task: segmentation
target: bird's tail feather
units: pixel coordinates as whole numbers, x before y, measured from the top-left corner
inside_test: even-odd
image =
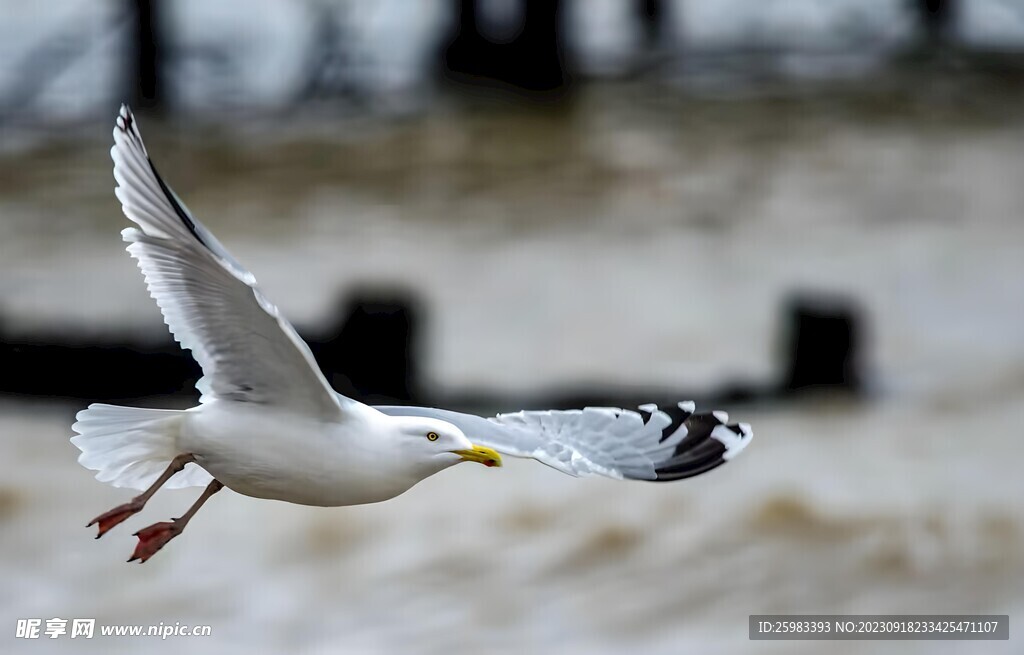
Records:
[[[178,455],[178,436],[185,411],[135,408],[95,403],[79,412],[72,428],[77,434],[70,441],[82,451],[77,461],[86,468],[97,471],[96,479],[114,486],[143,490],[163,472],[174,457]],[[168,480],[165,489],[206,485],[212,478],[199,466],[191,465]]]

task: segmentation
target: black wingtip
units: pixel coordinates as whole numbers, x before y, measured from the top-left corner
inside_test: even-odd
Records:
[[[656,481],[663,482],[679,480],[702,474],[724,464],[746,447],[752,437],[752,431],[747,423],[737,423],[727,424],[728,416],[725,412],[716,411],[711,413],[693,414],[685,419],[686,435],[679,443],[670,457],[656,465],[655,472],[657,476]]]

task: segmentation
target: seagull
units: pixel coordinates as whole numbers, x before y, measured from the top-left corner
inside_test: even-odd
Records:
[[[183,516],[142,528],[130,561],[145,562],[183,530],[206,501],[225,486],[243,495],[313,506],[345,506],[380,502],[402,494],[426,478],[463,461],[501,467],[503,455],[533,459],[571,476],[600,475],[617,479],[671,481],[702,474],[736,457],[753,439],[748,423],[729,423],[725,411],[696,414],[693,402],[682,402],[667,412],[650,403],[635,410],[594,407],[563,411],[521,411],[488,418],[435,408],[367,405],[333,391],[304,341],[258,287],[255,279],[191,213],[160,176],[149,157],[132,111],[122,104],[113,134],[115,193],[127,218],[136,225],[121,232],[173,337],[202,367],[199,404],[183,411],[93,404],[76,415],[71,442],[82,452],[77,460],[101,481],[142,493],[93,519],[87,526],[98,525],[98,538],[142,509],[160,488],[206,487]]]

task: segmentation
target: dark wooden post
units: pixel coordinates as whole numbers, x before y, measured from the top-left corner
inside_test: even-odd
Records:
[[[918,14],[925,42],[931,46],[945,45],[949,42],[952,30],[956,20],[957,6],[956,0],[912,0]]]
[[[362,400],[376,402],[410,401],[419,396],[418,373],[419,355],[417,335],[418,323],[418,304],[407,293],[371,290],[361,292],[341,305],[336,323],[322,343],[311,342],[311,346],[326,375],[338,391],[347,395],[354,395]]]
[[[561,90],[567,82],[561,45],[562,32],[560,22],[561,0],[518,0],[523,8],[523,27],[518,36],[509,43],[493,43],[480,32],[478,0],[451,0],[451,6],[456,15],[456,27],[453,35],[448,39],[443,51],[444,74],[466,83],[484,83],[488,80],[500,82],[528,91],[548,92]]]
[[[162,67],[164,61],[165,49],[163,41],[163,24],[160,0],[128,0],[132,31],[127,64],[128,70],[129,96],[134,106],[153,109],[161,108],[166,101],[165,88]]]
[[[643,33],[644,44],[648,50],[654,50],[659,47],[664,36],[665,8],[662,0],[637,0],[635,6]]]
[[[859,307],[845,298],[802,294],[790,300],[787,318],[786,370],[782,388],[789,392],[811,388],[825,388],[855,392],[860,391],[864,382],[862,354],[863,330]]]
[[[511,82],[527,89],[539,91],[549,91],[556,90],[564,86],[566,82],[561,44],[560,14],[561,0],[526,0],[523,30],[514,43],[510,65]]]

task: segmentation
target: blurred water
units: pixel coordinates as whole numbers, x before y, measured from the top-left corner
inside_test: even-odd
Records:
[[[144,514],[96,543],[83,523],[129,495],[91,480],[67,440],[75,406],[5,400],[0,405],[0,631],[4,652],[266,651],[355,652],[764,653],[818,653],[822,644],[747,642],[748,613],[990,612],[1019,616],[1024,607],[1024,479],[1018,472],[1024,404],[1024,256],[1022,123],[1015,116],[922,101],[927,109],[809,101],[728,103],[644,97],[635,87],[592,88],[573,107],[553,112],[442,110],[399,124],[288,126],[238,142],[238,134],[142,121],[151,152],[177,192],[259,278],[266,292],[295,323],[313,324],[333,307],[336,293],[365,280],[413,288],[430,308],[426,373],[433,385],[519,391],[593,380],[703,388],[738,375],[770,377],[778,306],[790,289],[807,287],[853,294],[869,314],[871,398],[862,402],[821,399],[733,411],[756,426],[757,442],[737,461],[704,477],[671,486],[569,478],[529,462],[512,462],[500,471],[462,465],[383,505],[325,511],[219,494],[184,535],[145,566],[126,565],[135,528],[179,514],[195,493],[162,492]],[[95,137],[0,157],[0,305],[5,323],[25,329],[64,324],[82,331],[110,328],[161,331],[162,323],[116,233],[124,224],[111,192],[106,121]],[[13,642],[15,618],[94,617],[101,623],[211,624],[211,638]],[[847,642],[827,645],[836,653],[1016,653],[1021,641],[1005,643]]]
[[[289,107],[303,83],[320,7],[331,7],[345,17],[346,78],[365,99],[379,101],[379,109],[404,110],[423,105],[441,39],[452,20],[447,0],[308,0],[251,0],[244,3],[177,0],[164,3],[169,9],[170,43],[179,56],[170,74],[171,98],[177,105],[199,110]],[[666,47],[669,51],[750,48],[812,53],[802,57],[784,57],[777,69],[797,77],[823,77],[859,72],[895,47],[907,44],[915,34],[915,19],[906,0],[843,0],[824,3],[813,0],[679,0],[667,3]],[[0,105],[21,100],[7,97],[26,71],[43,71],[38,64],[83,37],[90,45],[44,84],[44,93],[32,105],[31,116],[70,120],[93,116],[122,99],[120,63],[126,30],[118,26],[122,3],[57,0],[43,4],[0,0],[0,62]],[[612,0],[571,0],[565,3],[566,50],[576,65],[587,75],[621,74],[632,66],[641,40],[626,3]],[[972,0],[959,3],[955,39],[968,45],[1019,49],[1024,43],[1024,4],[1018,0]],[[845,56],[821,58],[822,51]],[[499,10],[503,1],[492,2]]]
[[[188,648],[190,652],[522,652],[617,653],[628,649],[667,654],[695,648],[705,652],[821,652],[821,643],[763,644],[746,639],[746,615],[765,612],[1001,612],[1016,617],[1024,607],[1021,496],[1016,447],[1004,437],[1019,427],[1019,401],[974,399],[964,408],[923,410],[898,403],[744,412],[760,430],[757,451],[711,475],[675,487],[571,479],[534,464],[513,462],[502,472],[464,466],[440,475],[394,501],[373,507],[324,510],[262,502],[226,492],[205,508],[188,533],[143,567],[125,564],[134,528],[181,513],[194,493],[165,491],[140,517],[96,543],[82,526],[89,516],[127,497],[88,478],[66,440],[71,408],[4,405],[2,423],[2,455],[8,466],[0,489],[4,586],[0,603],[6,652],[161,652]],[[212,624],[211,638],[170,640],[97,638],[90,642],[11,643],[15,617],[96,617],[100,623]],[[830,651],[845,653],[1013,653],[1020,649],[1016,638],[1010,643],[873,642],[828,644]]]

